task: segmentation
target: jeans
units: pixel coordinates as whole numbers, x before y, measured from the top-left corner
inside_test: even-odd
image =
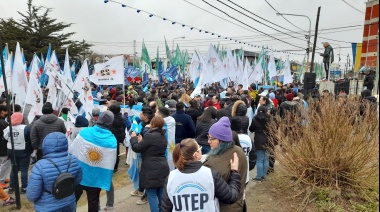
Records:
[[[114,168],[115,171],[118,170],[119,161],[119,157],[120,151],[119,143],[117,143],[117,149],[116,156],[116,160]]]
[[[208,154],[208,153],[211,149],[210,145],[201,145],[202,147],[202,151],[201,149],[202,153],[203,154]]]
[[[256,155],[257,157],[256,162],[257,174],[256,178],[259,179],[264,179],[266,176],[268,170],[269,164],[269,152],[265,150],[256,150]]]
[[[64,207],[63,208],[52,211],[53,212],[75,212],[76,210],[76,204],[74,201],[73,203]]]
[[[21,188],[26,188],[28,184],[28,171],[30,160],[30,155],[27,154],[27,155],[21,157],[17,156],[16,157],[16,161],[18,170],[16,170],[17,172],[21,171],[21,180],[22,184]],[[13,168],[11,169],[10,180],[10,188],[14,188],[14,181]],[[14,164],[13,157],[10,156],[12,163],[13,164]]]
[[[161,202],[163,191],[163,187],[158,188],[146,189],[146,193],[147,197],[151,212],[161,212]]]
[[[88,212],[96,212],[100,209],[98,208],[99,204],[99,199],[101,188],[91,187],[84,186],[79,184],[79,185],[76,186],[75,191],[76,203],[79,200],[83,192],[83,190],[85,190],[87,194],[88,210]]]
[[[114,205],[114,187],[112,182],[111,181],[111,186],[109,191],[106,191],[107,200],[106,205],[106,207],[113,207]],[[99,208],[101,208],[100,205],[100,200],[99,203]]]

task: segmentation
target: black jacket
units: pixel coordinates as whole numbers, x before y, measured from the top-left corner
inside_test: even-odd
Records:
[[[211,120],[211,122],[210,123],[206,123],[198,120],[196,126],[196,141],[197,141],[199,145],[209,145],[208,142],[208,132],[210,128],[216,121],[217,120]]]
[[[0,156],[7,156],[7,141],[4,137],[3,135],[4,129],[6,129],[8,125],[8,123],[4,120],[6,119],[0,119],[0,137],[1,135],[0,140]]]
[[[126,135],[125,132],[125,123],[123,119],[121,114],[114,114],[114,119],[111,127],[110,130],[114,135],[118,143],[123,143],[124,140]]]
[[[224,180],[220,174],[214,170],[211,169],[212,174],[214,182],[215,196],[220,201],[224,203],[229,204],[234,203],[237,199],[239,195],[241,182],[240,174],[236,172],[231,172],[228,183]],[[163,212],[171,212],[173,208],[173,204],[168,196],[167,191],[167,183],[168,179],[166,179],[164,190],[161,203],[161,208]],[[185,165],[185,169],[180,172],[184,173],[193,173],[198,171],[202,167],[202,162],[198,161],[189,162]]]
[[[162,131],[161,129],[157,129],[151,128],[144,136],[143,140],[140,142],[138,142],[137,137],[132,137],[130,141],[131,141],[131,146],[133,151],[137,153],[141,153],[142,158],[142,162],[139,177],[140,175],[139,186],[144,189],[155,188],[159,188],[164,186],[165,180],[169,174],[169,168],[167,160],[165,154],[167,147],[167,140],[165,136],[161,133]]]
[[[248,134],[249,120],[250,119],[246,116],[247,112],[247,107],[243,101],[240,100],[235,102],[232,108],[231,116],[239,118],[241,122],[241,130],[243,134]]]
[[[176,121],[175,138],[175,142],[176,144],[180,142],[184,139],[189,138],[195,138],[196,130],[195,125],[192,120],[192,119],[189,115],[185,114],[185,111],[181,110],[177,110],[172,116],[175,120]]]
[[[197,123],[197,118],[202,115],[202,112],[200,110],[193,108],[187,108],[185,111],[185,113],[191,117],[194,124],[195,127]]]
[[[295,101],[286,101],[282,103],[281,104],[279,108],[280,116],[281,118],[285,118],[286,114],[289,113],[289,112],[295,114],[293,115],[297,115],[295,113],[300,111],[298,111],[299,105],[299,103]]]
[[[267,149],[268,145],[268,136],[267,121],[268,123],[269,119],[259,119],[255,116],[252,121],[251,125],[249,128],[250,132],[255,132],[254,139],[254,146],[256,150],[263,150]]]
[[[372,74],[368,74],[369,75],[366,75],[363,83],[363,87],[364,86],[368,87],[366,88],[372,91],[374,87],[374,75]]]

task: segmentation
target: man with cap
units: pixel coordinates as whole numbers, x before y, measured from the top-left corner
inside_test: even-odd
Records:
[[[115,137],[110,130],[112,126],[114,118],[113,112],[105,111],[100,115],[96,126],[83,129],[74,140],[70,146],[69,152],[79,159],[82,170],[82,180],[78,186],[76,186],[75,191],[76,201],[79,201],[84,189],[87,193],[88,205],[88,211],[98,211],[99,203],[99,197],[101,189],[108,191],[111,190],[113,169],[116,161],[117,141]],[[100,164],[107,167],[103,167],[103,173],[100,173],[98,168]],[[88,152],[89,156],[83,156],[83,152]],[[110,153],[105,155],[105,151]]]
[[[49,102],[45,102],[42,108],[42,114],[43,114],[33,125],[31,131],[31,140],[32,146],[34,150],[32,154],[33,158],[36,154],[37,156],[37,160],[41,159],[43,155],[42,152],[42,142],[46,135],[53,132],[61,132],[65,134],[66,134],[66,128],[63,120],[54,115],[53,112],[52,104]]]
[[[330,66],[334,61],[334,56],[333,49],[328,42],[322,42],[323,46],[325,49],[324,53],[320,53],[320,57],[321,56],[323,57],[323,61],[325,70],[325,75],[327,81],[329,79],[328,74],[329,76],[329,70]]]
[[[98,108],[93,108],[92,111],[92,116],[89,122],[89,127],[93,127],[92,126],[96,125],[98,119],[100,114],[100,109]]]

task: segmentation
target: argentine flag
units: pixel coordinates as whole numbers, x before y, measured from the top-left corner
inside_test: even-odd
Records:
[[[83,129],[78,135],[75,139],[70,146],[69,151],[72,155],[76,156],[79,159],[82,170],[82,180],[80,184],[85,186],[92,187],[101,188],[105,190],[109,191],[111,185],[114,167],[116,160],[116,147],[117,143],[116,139],[112,133],[108,130],[102,128],[98,126],[94,126],[94,127]]]

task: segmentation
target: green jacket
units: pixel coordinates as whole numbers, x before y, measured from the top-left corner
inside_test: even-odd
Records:
[[[327,62],[333,63],[334,61],[334,56],[333,49],[329,44],[326,48],[325,46],[325,50],[323,54],[320,55],[323,57],[323,62],[325,63],[329,63]],[[330,53],[331,55],[331,62],[330,59]]]

